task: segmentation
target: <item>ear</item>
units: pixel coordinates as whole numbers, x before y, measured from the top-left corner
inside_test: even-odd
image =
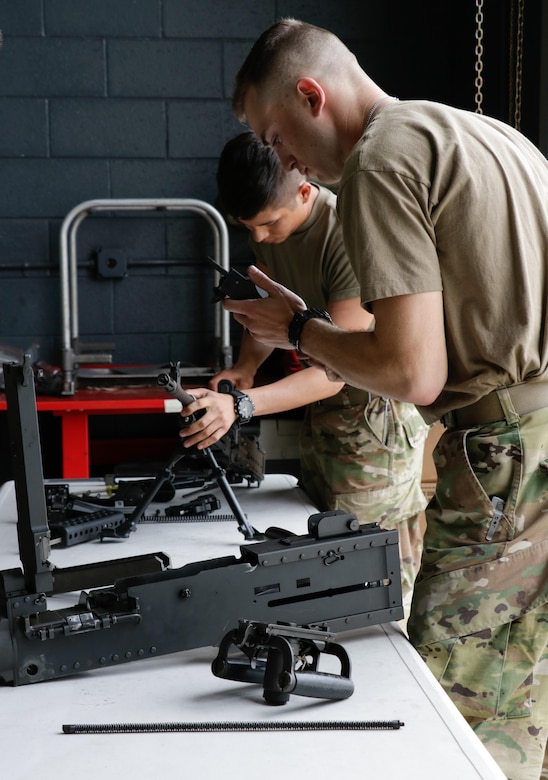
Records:
[[[312,186],[309,181],[306,180],[301,182],[299,186],[299,195],[303,203],[307,203],[310,198],[311,194]]]
[[[313,116],[319,116],[325,104],[326,96],[324,91],[320,84],[314,79],[307,77],[302,77],[297,81],[296,86],[297,91],[301,96],[305,98],[312,111]]]

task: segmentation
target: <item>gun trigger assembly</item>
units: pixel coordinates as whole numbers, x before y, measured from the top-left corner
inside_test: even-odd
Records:
[[[219,646],[219,652],[212,664],[212,674],[221,678],[263,684],[263,697],[268,704],[283,705],[289,700],[290,694],[334,700],[346,699],[352,695],[355,687],[350,679],[350,660],[344,648],[333,641],[334,635],[323,626],[312,627],[281,623],[272,624],[241,620],[238,628],[226,634]],[[339,675],[317,671],[321,653],[335,656],[340,662],[341,670]],[[232,647],[238,648],[242,655],[228,658]]]

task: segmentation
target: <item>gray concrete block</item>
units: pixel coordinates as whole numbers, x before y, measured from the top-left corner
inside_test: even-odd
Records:
[[[115,97],[192,97],[209,98],[222,96],[221,70],[222,66],[222,43],[215,41],[181,41],[165,39],[161,41],[147,40],[136,41],[128,40],[113,40],[108,42],[108,86],[109,94]]]
[[[0,28],[3,32],[5,46],[11,45],[11,40],[13,36],[28,35],[41,35],[43,31],[42,0],[0,0]]]
[[[196,273],[188,270],[185,278],[174,279],[165,275],[141,277],[130,276],[115,286],[115,295],[114,320],[116,332],[135,333],[149,333],[192,332],[201,318],[201,312],[204,307],[209,305],[206,291],[200,285]]]
[[[24,264],[43,265],[44,267],[49,263],[48,248],[48,221],[33,219],[9,219],[0,221],[0,267],[7,265]],[[6,278],[7,272],[3,271],[1,279]]]
[[[89,157],[166,157],[165,102],[151,100],[63,99],[52,100],[50,106],[51,150],[52,156]]]
[[[276,0],[240,0],[236,3],[228,3],[224,0],[207,0],[207,12],[198,13],[195,0],[164,0],[164,34],[169,37],[180,37],[221,38],[240,37],[244,29],[246,37],[257,37],[276,20]]]
[[[128,274],[146,273],[146,268],[139,266],[130,267],[131,262],[145,260],[149,258],[157,258],[164,257],[166,244],[164,218],[150,218],[147,212],[134,213],[134,216],[129,216],[125,213],[112,211],[112,217],[102,216],[90,216],[81,223],[76,235],[76,249],[78,258],[82,261],[94,261],[94,257],[99,249],[110,247],[120,249],[125,253],[129,265]]]
[[[119,198],[129,197],[142,198],[197,198],[212,204],[216,196],[216,185],[215,180],[216,160],[202,159],[177,161],[133,161],[115,160],[111,164],[112,197]]]
[[[109,280],[99,279],[90,271],[79,271],[78,278],[78,307],[79,315],[78,319],[80,335],[83,341],[91,342],[95,341],[108,342],[112,341],[112,335],[114,331],[114,293],[116,282]]]
[[[232,41],[228,40],[223,42],[224,54],[223,87],[225,97],[231,101],[235,77],[252,47],[254,39],[246,37],[245,40]]]
[[[13,157],[45,157],[48,152],[48,132],[46,106],[46,100],[41,100],[10,98],[0,98],[0,156]]]
[[[205,255],[213,253],[213,232],[205,218],[199,216],[191,217],[183,213],[179,219],[168,220],[167,229],[167,258],[180,258],[184,260],[190,258],[201,258],[206,263]],[[178,273],[177,266],[169,273]]]
[[[128,333],[115,333],[112,337],[115,344],[115,349],[113,353],[113,363],[128,364],[143,364],[147,365],[165,364],[172,360],[177,360],[178,358],[170,354],[169,339],[169,333],[143,333],[138,336]]]
[[[360,0],[313,0],[277,0],[277,18],[291,16],[311,24],[328,29],[347,43],[347,39],[352,37],[365,38],[370,30],[378,31],[380,23],[385,19],[389,19],[390,7],[389,3],[367,2]]]
[[[104,92],[104,53],[101,41],[93,40],[55,39],[47,38],[21,38],[5,41],[1,54],[0,96],[42,96],[47,97],[68,95],[73,96],[101,96]]]
[[[0,217],[22,218],[27,217],[63,217],[75,206],[81,202],[93,198],[104,198],[108,196],[108,172],[107,163],[102,161],[56,160],[8,160],[3,160],[0,181]]]
[[[161,4],[154,0],[118,0],[114,3],[110,0],[49,0],[45,9],[45,33],[49,35],[119,37],[132,36],[157,37],[161,35]]]
[[[11,344],[10,339],[17,337],[30,345],[33,341],[40,342],[42,337],[60,333],[60,298],[58,278],[50,277],[34,278],[11,278],[3,279],[0,288],[0,310],[2,314],[0,326],[0,341]]]
[[[171,101],[168,106],[168,124],[169,158],[192,158],[209,157],[218,158],[223,147],[227,140],[241,130],[241,124],[233,117],[229,101],[190,100],[186,101]]]

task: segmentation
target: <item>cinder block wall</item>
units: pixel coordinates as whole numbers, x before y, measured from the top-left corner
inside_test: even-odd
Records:
[[[0,61],[0,343],[26,349],[33,341],[40,344],[39,357],[60,363],[61,331],[58,240],[61,221],[76,204],[95,198],[196,198],[215,204],[215,167],[222,144],[242,128],[231,116],[230,99],[233,77],[255,38],[279,16],[292,15],[329,28],[345,39],[373,72],[400,95],[409,69],[400,70],[392,52],[407,51],[423,22],[403,3],[360,0],[282,2],[247,0],[115,0],[0,0],[0,28],[5,39]],[[212,251],[212,232],[202,217],[183,216],[95,217],[84,220],[77,239],[81,337],[88,341],[115,341],[114,362],[156,363],[175,358],[200,365],[212,350],[213,307],[209,304],[213,277],[203,257]],[[96,253],[104,247],[122,250],[128,264],[125,278],[102,278],[97,274]],[[234,262],[246,262],[246,237],[236,232],[230,237]],[[425,96],[438,97],[432,70],[430,85],[422,72],[416,87]],[[458,70],[447,61],[445,87],[459,79]],[[422,55],[416,54],[413,62],[421,68]],[[474,99],[470,78],[467,100]],[[434,23],[450,27],[438,17]]]
[[[230,99],[233,77],[255,38],[278,17],[291,15],[333,30],[354,50],[364,66],[389,92],[403,98],[425,97],[475,109],[475,8],[473,3],[399,0],[165,0],[0,0],[0,26],[5,40],[0,56],[0,343],[24,349],[38,341],[40,358],[60,363],[61,332],[58,241],[61,221],[75,205],[92,198],[195,198],[215,203],[215,173],[218,155],[225,141],[242,128],[231,116]],[[78,234],[80,330],[84,340],[115,341],[114,361],[154,363],[175,359],[201,365],[211,352],[214,307],[209,303],[213,278],[204,258],[211,250],[211,233],[203,218],[186,216],[94,217],[85,220]],[[510,0],[485,0],[484,112],[504,117],[506,30]],[[127,276],[104,279],[97,275],[96,254],[101,248],[119,249],[127,259]],[[231,232],[231,251],[235,264],[247,261],[246,236],[240,232]],[[525,31],[536,36],[534,11],[542,0],[528,0]],[[524,90],[534,86],[534,67],[524,80]],[[524,108],[536,103],[524,98]]]

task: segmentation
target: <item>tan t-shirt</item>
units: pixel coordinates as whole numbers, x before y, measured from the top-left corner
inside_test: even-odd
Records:
[[[305,222],[281,244],[257,243],[250,238],[250,245],[258,261],[267,267],[269,275],[301,296],[309,307],[325,309],[328,303],[358,297],[360,293],[359,285],[348,259],[345,254],[342,232],[336,212],[336,197],[332,192],[320,186],[319,191],[310,214]]]
[[[338,206],[346,249],[360,283],[362,304],[367,305],[381,298],[443,289],[449,372],[446,386],[434,404],[421,410],[428,421],[470,403],[499,386],[521,382],[548,373],[548,162],[534,145],[508,125],[493,119],[423,100],[388,104],[378,113],[347,161],[339,189]]]

